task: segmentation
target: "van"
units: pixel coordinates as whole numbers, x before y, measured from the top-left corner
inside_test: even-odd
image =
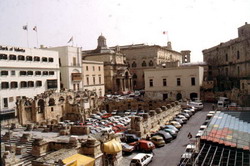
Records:
[[[219,97],[219,100],[217,101],[223,101],[225,105],[226,104],[229,104],[230,102],[228,98],[226,97]]]
[[[195,107],[195,109],[200,110],[204,109],[203,108],[203,104],[200,102],[189,102],[189,104],[187,105]]]
[[[132,159],[130,163],[130,166],[143,166],[147,165],[151,162],[153,158],[153,154],[150,154],[140,153],[138,154],[134,157]]]
[[[224,108],[225,104],[224,105],[224,101],[220,101],[220,99],[217,103],[217,107],[220,108]]]

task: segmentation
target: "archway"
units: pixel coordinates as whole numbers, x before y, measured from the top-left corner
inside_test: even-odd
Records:
[[[196,93],[190,93],[190,99],[193,100],[196,98],[198,98],[198,94]]]
[[[177,102],[178,101],[182,99],[182,94],[181,93],[177,93],[176,98]]]

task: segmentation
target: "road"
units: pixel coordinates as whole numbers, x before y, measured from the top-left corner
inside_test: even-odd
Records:
[[[177,138],[170,143],[165,145],[165,146],[160,148],[156,148],[154,151],[154,156],[153,161],[148,165],[151,166],[177,166],[179,163],[181,156],[184,152],[186,146],[190,141],[187,136],[190,131],[194,138],[203,122],[205,121],[207,113],[212,110],[212,105],[208,103],[204,103],[204,109],[201,111],[199,111],[188,120],[187,124],[184,125],[179,132]],[[128,166],[131,160],[136,154],[137,153],[133,153],[132,155],[124,157],[121,165]]]

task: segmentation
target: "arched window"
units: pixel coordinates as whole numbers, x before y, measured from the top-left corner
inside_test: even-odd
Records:
[[[55,105],[55,101],[54,98],[50,98],[48,104],[50,106],[54,106]]]
[[[154,64],[152,60],[150,60],[149,65],[150,66],[154,66]]]
[[[132,67],[137,67],[137,65],[134,61],[132,64]]]
[[[142,67],[146,67],[147,65],[145,61],[142,62]]]
[[[38,102],[38,113],[43,113],[44,111],[45,104],[43,103],[45,103],[44,100],[40,99]]]

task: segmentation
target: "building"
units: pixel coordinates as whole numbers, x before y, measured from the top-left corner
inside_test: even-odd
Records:
[[[229,90],[236,88],[244,87],[244,85],[240,85],[240,80],[250,80],[250,24],[244,23],[246,24],[238,28],[238,37],[234,39],[228,41],[207,49],[203,50],[204,61],[208,64],[208,73],[205,74],[207,80],[214,80],[215,84],[216,90],[222,91]],[[241,83],[245,83],[245,81]]]
[[[160,68],[152,69],[148,69],[144,71],[145,77],[145,96],[154,99],[166,100],[167,99],[172,100],[189,99],[196,98],[200,98],[200,88],[202,85],[204,68],[200,66],[180,66],[182,67]]]
[[[104,96],[105,92],[104,75],[104,63],[102,62],[95,61],[91,61],[83,60],[82,63],[82,69],[83,73],[82,77],[83,81],[83,90],[95,91],[98,96],[99,97],[100,97]]]
[[[1,86],[0,93],[0,110],[2,118],[4,113],[10,113],[15,111],[16,102],[24,96],[29,97],[33,97],[47,90],[51,90],[60,91],[60,73],[59,69],[58,52],[46,50],[29,48],[24,48],[9,46],[0,46],[0,82]]]
[[[81,48],[77,47],[67,46],[63,46],[59,47],[43,48],[45,49],[57,51],[59,55],[60,70],[61,76],[60,74],[61,88],[70,89],[74,90],[75,91],[83,90],[82,71],[82,63],[81,52]]]
[[[132,79],[132,77],[128,69],[126,61],[126,57],[120,51],[118,46],[115,50],[110,50],[107,46],[105,37],[101,35],[98,39],[98,45],[96,49],[94,50],[87,50],[82,52],[83,58],[83,60],[97,61],[105,63],[104,64],[104,73],[105,91],[109,93],[126,93],[132,90],[133,90]]]
[[[147,69],[152,69],[162,65],[162,64],[169,63],[175,63],[190,62],[190,51],[183,51],[182,53],[172,50],[171,42],[168,42],[168,44],[166,47],[155,45],[150,45],[140,44],[132,45],[120,46],[120,50],[126,57],[127,63],[128,61],[128,66],[132,75],[133,81],[133,88],[139,90],[143,89],[145,88],[144,75],[144,70]],[[117,47],[112,47],[113,50]]]

